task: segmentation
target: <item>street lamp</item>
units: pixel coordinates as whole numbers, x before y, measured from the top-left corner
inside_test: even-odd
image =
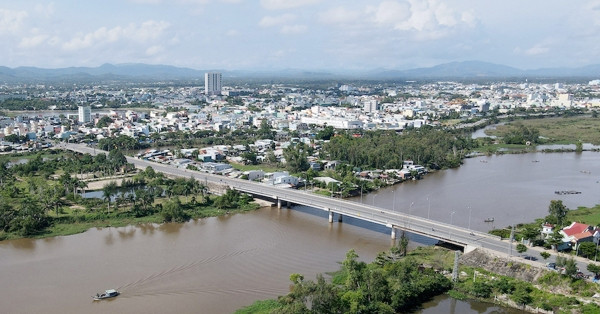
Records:
[[[453,211],[452,211],[450,215],[451,219],[450,221],[450,225],[454,224],[453,223],[453,215],[457,212]],[[449,232],[449,237],[451,237],[452,229],[451,227],[448,232]]]
[[[395,190],[391,191],[393,192],[393,206],[392,210],[395,211],[396,198],[395,194]]]
[[[430,210],[431,206],[429,197],[427,198],[428,202],[428,219],[430,219]]]
[[[361,205],[363,202],[363,185],[361,181]]]
[[[468,229],[471,230],[471,217],[472,209],[469,205],[468,207],[469,211]]]

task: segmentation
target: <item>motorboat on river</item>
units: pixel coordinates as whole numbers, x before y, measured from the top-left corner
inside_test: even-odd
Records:
[[[108,289],[110,290],[107,290],[103,293],[98,293],[94,296],[91,297],[95,300],[99,300],[116,297],[117,296],[120,294],[117,290],[113,289]]]

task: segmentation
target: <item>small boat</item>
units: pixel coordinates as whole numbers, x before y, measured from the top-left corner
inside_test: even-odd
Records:
[[[489,223],[490,222],[494,222],[494,218],[488,218],[484,220],[484,222]]]
[[[120,294],[117,290],[113,289],[108,289],[110,290],[107,290],[103,293],[98,293],[94,296],[91,297],[95,300],[99,300],[116,297],[117,296]]]

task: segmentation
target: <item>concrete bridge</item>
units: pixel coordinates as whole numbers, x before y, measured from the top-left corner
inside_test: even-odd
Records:
[[[395,239],[399,230],[401,230],[464,247],[466,253],[476,248],[484,248],[503,253],[512,253],[512,244],[507,241],[503,241],[499,237],[442,222],[432,220],[413,215],[337,198],[327,197],[300,190],[286,189],[279,188],[246,180],[236,179],[194,171],[177,168],[173,166],[127,157],[128,162],[134,164],[137,168],[144,169],[149,166],[169,176],[193,178],[213,187],[219,186],[225,189],[228,188],[251,194],[257,197],[270,199],[280,208],[284,205],[289,206],[293,204],[303,205],[319,209],[328,212],[329,223],[333,223],[335,217],[341,222],[344,216],[352,217],[388,227],[391,231],[391,238]],[[63,148],[82,153],[95,154],[107,152],[80,144],[68,144],[62,143],[56,147]]]

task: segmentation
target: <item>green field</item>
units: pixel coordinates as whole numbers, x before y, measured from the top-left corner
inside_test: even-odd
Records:
[[[583,223],[594,226],[600,225],[600,205],[597,205],[591,208],[584,207],[580,207],[574,210],[570,210],[567,214],[567,220],[572,221]]]
[[[584,143],[591,143],[595,145],[600,145],[600,119],[588,117],[574,117],[562,118],[557,118],[532,119],[524,120],[519,120],[508,123],[504,125],[500,125],[494,130],[490,130],[485,133],[488,135],[493,135],[501,137],[511,131],[514,125],[521,124],[529,128],[532,127],[538,129],[542,138],[544,138],[546,143],[558,144],[565,143],[574,143],[581,141]]]

